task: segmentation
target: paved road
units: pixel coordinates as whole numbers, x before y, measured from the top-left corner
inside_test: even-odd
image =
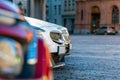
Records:
[[[70,56],[66,56],[66,66],[60,68],[54,69],[54,80],[120,80],[120,36],[81,36],[77,35],[79,36],[71,36],[71,40],[73,45],[73,50],[72,48],[71,54]]]

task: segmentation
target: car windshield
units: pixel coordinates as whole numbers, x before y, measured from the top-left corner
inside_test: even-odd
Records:
[[[101,27],[99,28],[101,29],[107,29],[107,27],[105,26]]]

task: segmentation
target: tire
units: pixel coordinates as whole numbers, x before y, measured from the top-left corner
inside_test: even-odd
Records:
[[[107,32],[104,32],[104,35],[107,35]]]

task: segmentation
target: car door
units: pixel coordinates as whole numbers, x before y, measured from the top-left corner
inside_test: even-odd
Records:
[[[107,27],[104,26],[100,28],[100,33],[103,34],[107,32]]]

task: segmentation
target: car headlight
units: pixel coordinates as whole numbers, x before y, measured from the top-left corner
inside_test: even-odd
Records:
[[[68,34],[66,30],[62,30],[63,35],[64,34]]]
[[[70,40],[70,39],[69,35],[63,35],[63,37],[64,41],[65,41],[69,42]]]
[[[60,33],[50,32],[50,36],[54,42],[61,44],[63,43],[62,39],[62,35]]]
[[[65,41],[69,41],[70,40],[69,33],[68,34],[67,30],[62,30],[63,38]]]

